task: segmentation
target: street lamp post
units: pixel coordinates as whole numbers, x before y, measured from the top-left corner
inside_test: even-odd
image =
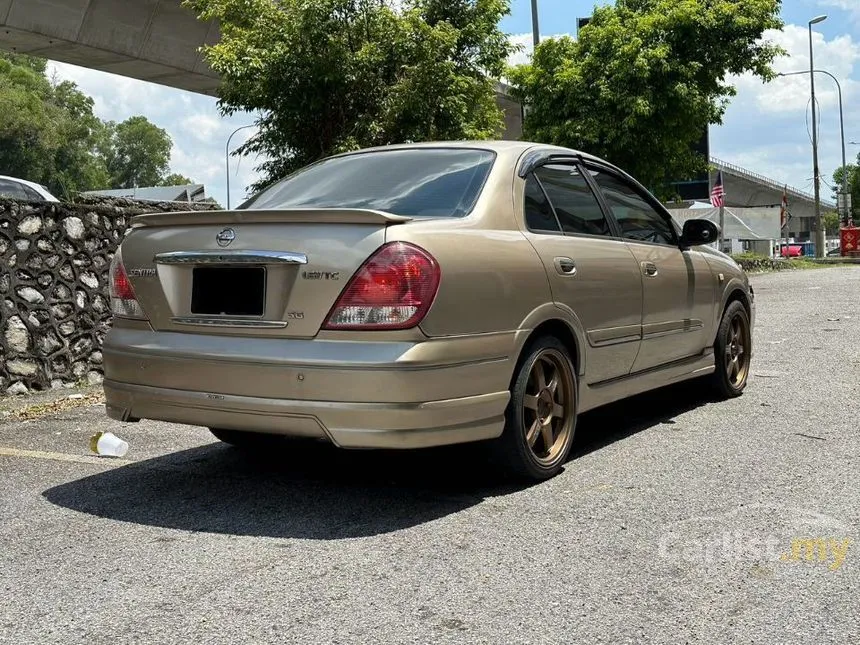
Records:
[[[846,155],[846,147],[844,123],[844,115],[841,85],[837,78],[830,72],[823,70],[814,70],[815,73],[822,73],[832,78],[836,84],[838,91],[840,122],[842,161],[843,174],[842,185],[843,196],[848,194],[848,179]],[[798,75],[809,74],[810,72],[804,70],[795,72],[783,73],[777,75],[783,77]],[[848,211],[847,206],[842,218],[847,221]],[[843,198],[847,201],[847,196]]]
[[[811,101],[812,109],[812,123],[814,182],[815,216],[816,227],[815,248],[816,257],[825,257],[825,233],[822,221],[820,199],[820,182],[818,156],[817,118],[816,111],[813,37],[812,26],[826,20],[827,15],[819,15],[808,22],[809,36],[810,66]]]
[[[244,129],[254,127],[254,124],[242,126],[232,132],[227,141],[225,148],[226,178],[227,202],[227,210],[231,209],[230,208],[230,170],[229,166],[230,142],[235,134]]]
[[[538,0],[531,0],[532,19],[533,33],[533,43],[535,50],[539,44],[540,39],[539,32],[538,4]]]

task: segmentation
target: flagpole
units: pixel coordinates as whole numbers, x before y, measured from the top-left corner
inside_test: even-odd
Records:
[[[720,182],[722,189],[722,197],[720,201],[719,221],[720,231],[720,252],[724,252],[725,233],[724,235],[725,227],[725,202],[726,196],[725,176],[722,175],[721,171],[718,171],[718,179]]]
[[[781,224],[780,238],[782,242],[782,246],[780,249],[779,257],[782,258],[782,249],[786,249],[787,249],[789,244],[788,235],[788,211],[787,190],[787,186],[785,186],[780,211],[780,226]],[[786,251],[786,258],[788,258],[787,251]]]

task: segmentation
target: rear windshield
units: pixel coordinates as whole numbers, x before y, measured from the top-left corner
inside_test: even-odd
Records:
[[[369,152],[328,159],[296,172],[260,192],[238,208],[245,209],[280,209],[305,207],[320,208],[357,208],[378,210],[410,217],[463,217],[473,209],[492,166],[496,154],[487,150],[447,148],[423,148]]]

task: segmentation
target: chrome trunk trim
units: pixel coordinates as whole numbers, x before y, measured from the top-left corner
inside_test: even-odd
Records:
[[[300,253],[257,250],[244,250],[216,251],[176,251],[157,254],[154,258],[155,263],[169,265],[202,264],[275,264],[304,265],[308,263],[307,255]]]
[[[279,329],[287,327],[288,321],[272,321],[253,319],[224,317],[202,316],[179,316],[170,318],[174,324],[214,327],[233,327]]]

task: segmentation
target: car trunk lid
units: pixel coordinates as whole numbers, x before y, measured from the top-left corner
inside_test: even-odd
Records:
[[[268,211],[221,211],[147,214],[135,217],[121,251],[123,263],[142,308],[155,329],[201,333],[314,337],[346,284],[363,262],[385,242],[386,227],[410,222],[410,218],[377,211],[357,209],[292,209]]]

